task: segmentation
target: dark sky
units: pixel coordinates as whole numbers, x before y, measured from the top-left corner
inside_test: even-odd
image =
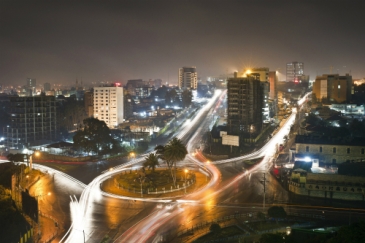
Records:
[[[204,79],[208,76],[217,75],[251,66],[266,66],[284,73],[286,62],[297,61],[304,62],[305,72],[314,78],[316,74],[328,73],[333,65],[333,71],[343,74],[351,72],[354,78],[365,78],[365,1],[348,0],[280,1],[276,0],[198,1],[177,0],[161,1],[157,0],[143,1],[86,2],[78,1],[4,1],[0,2],[0,84],[24,84],[27,77],[37,78],[37,83],[73,83],[77,77],[85,82],[110,81],[123,81],[139,78],[148,79],[160,78],[165,81],[176,82],[179,67],[190,65],[197,66],[198,76]]]

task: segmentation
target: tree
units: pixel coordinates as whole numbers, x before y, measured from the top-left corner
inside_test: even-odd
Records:
[[[149,167],[147,168],[152,169],[153,173],[155,170],[155,166],[156,168],[159,164],[158,160],[158,156],[153,153],[151,153],[145,158],[145,162],[143,164],[144,167]]]
[[[167,165],[169,170],[175,187],[176,187],[176,163],[184,159],[187,154],[187,150],[185,145],[183,144],[181,140],[175,137],[169,143],[164,146],[163,145],[159,145],[155,148],[156,152],[158,158],[161,159],[166,162]]]
[[[113,147],[117,146],[114,140],[111,136],[110,130],[104,121],[101,121],[95,118],[88,118],[83,120],[84,128],[85,129],[77,131],[73,139],[75,148],[83,150],[87,152],[93,152],[99,154],[105,152],[109,152]]]
[[[165,103],[166,105],[170,105],[175,101],[176,101],[177,96],[178,97],[175,89],[171,89],[171,90],[166,92],[165,99]]]
[[[268,214],[270,217],[277,218],[285,218],[287,215],[283,207],[281,206],[273,206],[268,209]]]
[[[7,159],[11,162],[24,162],[24,156],[26,155],[22,154],[19,154],[21,153],[13,154],[11,153],[7,155]]]
[[[160,145],[156,146],[155,149],[157,158],[163,160],[166,164],[170,172],[170,174],[174,184],[174,186],[176,186],[174,178],[173,164],[171,160],[168,160],[165,156],[165,150],[166,146]]]
[[[192,93],[191,91],[186,89],[186,91],[185,89],[182,93],[182,104],[183,108],[188,107],[191,105],[192,101]]]

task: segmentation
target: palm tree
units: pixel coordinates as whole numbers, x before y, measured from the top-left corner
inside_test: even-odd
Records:
[[[165,146],[161,145],[159,145],[155,147],[156,154],[157,158],[162,160],[166,163],[169,170],[171,174],[171,178],[173,179],[174,178],[173,173],[173,163],[169,160],[166,159],[164,154],[165,152]]]
[[[144,167],[149,167],[147,168],[152,169],[153,173],[155,171],[155,167],[157,167],[159,165],[158,158],[154,153],[150,153],[145,159],[145,162],[143,164]]]
[[[175,137],[164,147],[164,150],[163,155],[165,160],[168,164],[170,169],[171,174],[175,187],[176,185],[176,166],[177,162],[182,161],[188,153],[186,147],[182,142],[181,140]]]

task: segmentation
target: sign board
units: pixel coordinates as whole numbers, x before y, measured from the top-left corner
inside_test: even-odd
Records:
[[[224,136],[222,135],[227,135],[227,132],[225,131],[220,131],[220,137]]]
[[[222,135],[222,145],[228,145],[235,146],[239,146],[239,136],[227,135]]]

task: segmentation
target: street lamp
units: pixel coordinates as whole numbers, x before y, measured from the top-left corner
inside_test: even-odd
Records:
[[[33,170],[32,169],[32,167],[33,161],[32,163],[33,157],[34,154],[37,158],[40,154],[39,151],[36,151],[31,154],[27,153],[30,152],[28,149],[25,149],[23,153],[25,152],[27,155],[28,159],[29,171]]]
[[[139,176],[141,177],[139,177],[141,188],[141,197],[143,197],[143,187],[142,189],[143,182],[144,182],[146,177]]]
[[[188,170],[186,169],[184,170],[185,174],[185,195],[186,193],[186,176],[188,172]]]
[[[130,157],[134,159],[135,158],[135,154],[136,153],[132,152],[130,153]]]

